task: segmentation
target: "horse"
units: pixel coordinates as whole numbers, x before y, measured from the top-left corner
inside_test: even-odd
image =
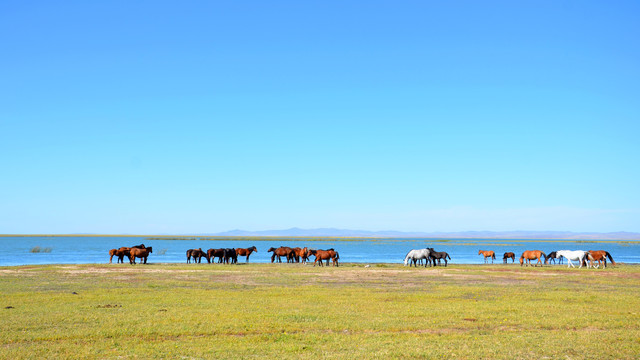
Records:
[[[561,256],[566,258],[568,262],[568,268],[571,267],[576,267],[572,264],[571,260],[579,261],[580,263],[579,269],[583,266],[583,263],[586,263],[587,268],[589,268],[589,264],[585,261],[587,258],[587,254],[589,254],[585,251],[579,250],[572,251],[568,250],[561,250],[556,252],[556,256]]]
[[[201,258],[204,257],[206,258],[208,263],[210,263],[210,258],[206,252],[205,252],[200,248],[198,249],[191,249],[187,250],[186,254],[187,258],[187,263],[190,263],[190,258],[193,257],[194,264],[195,263],[201,263]]]
[[[488,262],[487,258],[491,258],[492,260],[492,265],[495,258],[495,252],[493,251],[489,251],[479,250],[478,255],[481,255],[481,253],[484,257],[484,262],[486,263]]]
[[[513,264],[515,261],[515,253],[511,252],[505,252],[503,256],[503,263],[506,264],[508,263],[508,259],[511,258]]]
[[[219,259],[218,263],[222,263],[224,259],[225,255],[225,249],[208,249],[207,254],[209,258],[212,262],[214,259],[215,258],[219,258]]]
[[[136,257],[139,258],[143,259],[145,264],[147,263],[147,259],[150,253],[152,253],[152,247],[143,248],[143,249],[134,247],[130,249],[129,254],[130,252],[130,263],[132,264],[136,264],[135,259]]]
[[[228,264],[230,263],[234,264],[237,263],[237,253],[235,249],[233,248],[228,248],[226,249],[225,250],[224,259],[224,263]]]
[[[302,259],[302,264],[306,264],[308,258],[307,257],[308,248],[306,247],[302,248],[296,247],[292,249],[293,251],[293,256],[296,262],[300,262],[300,259]]]
[[[562,256],[558,256],[558,252],[556,251],[551,251],[544,260],[544,263],[547,264],[549,263],[549,260],[553,260],[554,265],[556,263],[556,259],[558,259],[558,263],[562,264]]]
[[[606,259],[608,257],[614,267],[616,264],[609,252],[602,250],[589,250],[587,255],[592,267],[594,267],[594,261],[598,261],[598,265],[594,268],[598,268],[603,261],[604,265],[605,269],[607,265]]]
[[[237,248],[236,251],[237,256],[246,256],[246,261],[248,264],[249,260],[249,256],[254,252],[257,252],[257,248],[254,246],[253,246],[249,248]]]
[[[339,258],[339,254],[333,248],[326,250],[307,250],[307,257],[311,255],[315,255],[314,266],[319,262],[320,266],[323,266],[323,260],[326,260],[326,265],[329,266],[329,260],[333,260],[332,261],[333,266],[339,266],[338,262]]]
[[[528,251],[524,251],[520,258],[520,261],[521,267],[524,263],[526,259],[527,266],[531,265],[531,260],[535,260],[536,259],[538,260],[536,264],[534,264],[534,267],[538,265],[539,263],[542,267],[543,265],[542,259],[543,255],[546,259],[546,254],[543,252],[539,250],[532,250]]]
[[[446,252],[437,252],[432,248],[427,248],[430,252],[429,256],[433,264],[433,266],[436,266],[435,260],[437,259],[438,261],[438,265],[440,265],[441,258],[442,259],[444,259],[446,268],[448,263],[446,258],[451,259],[448,253]]]
[[[404,265],[406,267],[408,263],[410,267],[412,262],[415,268],[417,266],[417,261],[421,259],[425,259],[425,267],[430,266],[431,265],[430,250],[428,249],[412,249],[406,254],[404,261]]]
[[[110,257],[109,264],[113,263],[112,262],[112,258],[115,256],[117,256],[118,249],[111,249],[110,251],[109,249],[109,253]]]
[[[275,259],[276,255],[280,264],[281,262],[281,256],[285,256],[287,260],[287,262],[292,262],[293,260],[293,251],[294,250],[289,247],[280,247],[276,249],[276,248],[271,247],[268,251],[269,252],[273,252],[273,254],[271,258],[271,262],[273,263]]]

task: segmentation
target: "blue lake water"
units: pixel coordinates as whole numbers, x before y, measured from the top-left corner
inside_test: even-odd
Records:
[[[177,263],[186,262],[186,249],[201,248],[205,251],[210,248],[245,248],[256,245],[258,252],[251,255],[250,262],[263,263],[270,262],[270,255],[267,251],[270,247],[289,246],[322,249],[333,248],[338,251],[342,262],[359,263],[401,263],[409,250],[432,247],[437,251],[446,251],[451,255],[451,264],[474,264],[483,263],[483,259],[478,250],[493,250],[496,254],[496,262],[501,263],[503,252],[514,252],[518,258],[524,250],[541,250],[546,253],[557,250],[605,250],[610,252],[616,262],[631,263],[640,263],[640,242],[594,241],[567,241],[491,239],[451,239],[395,238],[359,239],[351,241],[339,240],[308,241],[304,239],[242,240],[155,240],[144,237],[0,237],[0,266],[53,264],[109,263],[108,249],[142,244],[153,247],[153,252],[149,258],[148,263]],[[50,252],[30,252],[36,245],[42,249],[50,248]],[[238,262],[244,262],[244,258],[240,257]]]

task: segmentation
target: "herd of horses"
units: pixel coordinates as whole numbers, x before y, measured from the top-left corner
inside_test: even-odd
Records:
[[[271,248],[267,251],[272,253],[271,260],[272,264],[276,259],[280,263],[282,262],[281,258],[284,257],[288,263],[299,262],[306,264],[311,256],[315,256],[314,265],[324,266],[323,261],[329,266],[331,260],[333,266],[339,266],[339,253],[332,248],[327,250],[313,249],[294,247],[281,247],[277,248]],[[194,249],[190,249],[186,251],[186,263],[201,263],[203,257],[209,263],[216,262],[227,264],[235,264],[238,260],[238,256],[245,256],[248,264],[250,255],[254,252],[257,252],[257,248],[253,246],[249,248],[231,248],[209,249],[205,252],[202,248]],[[112,263],[113,256],[117,256],[117,263],[123,263],[124,257],[128,258],[131,264],[136,264],[135,258],[142,258],[141,262],[146,264],[148,255],[152,252],[152,247],[147,247],[143,244],[135,246],[109,250],[110,259],[108,263]]]
[[[526,265],[541,266],[551,261],[555,264],[557,259],[561,265],[564,258],[568,263],[568,267],[575,267],[571,261],[577,261],[580,269],[583,266],[598,268],[602,265],[606,269],[608,258],[612,265],[616,264],[609,252],[602,250],[591,250],[587,251],[579,250],[562,250],[550,252],[548,255],[539,250],[529,250],[523,252],[519,260],[521,266]],[[329,266],[330,262],[335,266],[339,266],[339,254],[333,248],[326,250],[282,246],[277,248],[272,247],[266,252],[271,253],[271,261],[281,263],[284,256],[287,263],[307,263],[311,256],[315,256],[314,265]],[[201,263],[203,257],[208,263],[215,262],[227,264],[236,264],[239,256],[245,256],[248,264],[250,255],[258,250],[253,246],[249,248],[231,248],[209,249],[205,252],[201,248],[186,250],[187,263]],[[431,248],[424,249],[414,249],[408,252],[404,260],[404,265],[412,265],[416,267],[424,262],[424,266],[440,266],[443,259],[445,268],[451,258],[447,252],[438,252]],[[140,262],[146,264],[148,256],[152,253],[152,247],[147,247],[143,244],[109,250],[109,264],[116,255],[118,263],[123,263],[125,256],[131,264],[136,264],[136,258],[141,258]],[[478,255],[484,256],[484,263],[493,262],[496,258],[494,251],[479,250]],[[509,258],[515,263],[516,254],[512,252],[504,252],[503,257],[503,263],[507,264]]]
[[[113,256],[117,256],[117,263],[123,263],[125,255],[129,260],[131,264],[136,264],[136,258],[140,258],[142,263],[146,264],[149,254],[152,253],[152,247],[146,247],[142,244],[129,247],[121,247],[118,249],[113,249],[109,250],[110,260],[109,258],[109,263],[112,263]]]
[[[532,260],[537,261],[533,266],[543,265],[542,259],[544,256],[544,264],[549,264],[551,260],[555,264],[557,259],[561,265],[563,259],[567,259],[568,267],[575,267],[571,261],[577,261],[580,269],[582,266],[598,268],[602,265],[605,269],[607,265],[607,257],[613,266],[616,264],[609,252],[602,250],[591,250],[587,251],[579,250],[562,250],[550,252],[548,255],[539,250],[529,250],[523,252],[519,260],[521,266],[525,265],[530,266]],[[495,257],[495,251],[489,251],[479,250],[478,255],[483,255],[486,264],[489,258],[493,264]],[[507,263],[509,258],[514,264],[516,255],[512,252],[505,252],[503,256],[503,263]]]

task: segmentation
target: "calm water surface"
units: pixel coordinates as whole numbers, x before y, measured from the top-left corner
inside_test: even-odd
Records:
[[[567,241],[488,239],[454,239],[446,240],[415,238],[398,238],[312,241],[304,239],[242,240],[153,240],[146,237],[0,237],[0,266],[53,264],[109,263],[108,249],[141,244],[154,247],[149,259],[149,263],[175,263],[186,262],[186,249],[201,248],[205,251],[210,248],[245,248],[256,245],[258,252],[251,255],[250,262],[263,263],[270,262],[270,255],[267,251],[270,247],[289,246],[321,249],[334,248],[339,252],[342,262],[363,263],[401,263],[409,250],[428,247],[432,247],[437,251],[446,251],[451,255],[451,264],[464,264],[483,263],[483,257],[477,254],[479,249],[495,251],[498,263],[502,262],[502,253],[513,252],[519,256],[525,250],[541,250],[546,253],[557,250],[605,250],[610,252],[616,262],[633,263],[640,263],[640,242],[596,241]],[[50,248],[50,252],[32,253],[31,249],[37,246],[42,249]],[[244,258],[239,258],[239,262],[244,262]]]

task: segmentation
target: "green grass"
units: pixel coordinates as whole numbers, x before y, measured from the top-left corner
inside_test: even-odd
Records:
[[[2,358],[352,358],[574,358],[613,359],[638,358],[640,346],[640,266],[623,266],[604,270],[568,269],[562,267],[522,268],[517,265],[461,265],[444,268],[409,268],[391,264],[368,267],[350,264],[335,269],[285,264],[256,264],[229,266],[214,264],[161,264],[129,266],[114,265],[55,265],[0,268],[0,351]]]

